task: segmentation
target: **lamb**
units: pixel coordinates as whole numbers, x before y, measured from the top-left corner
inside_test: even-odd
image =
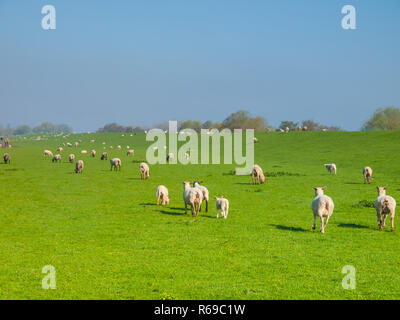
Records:
[[[44,157],[49,156],[49,157],[53,157],[53,153],[49,150],[44,150]]]
[[[185,205],[185,214],[187,214],[187,207],[188,203],[191,206],[192,216],[198,216],[199,211],[201,206],[203,196],[201,190],[198,188],[191,188],[190,186],[190,182],[183,182],[184,187],[183,198]]]
[[[282,133],[286,132],[281,128],[279,129],[281,133]]]
[[[57,150],[57,152],[60,152],[60,154],[63,150],[62,146],[61,148],[60,146]]]
[[[224,219],[226,219],[228,215],[229,205],[229,201],[226,199],[222,197],[219,198],[215,196],[216,202],[217,216],[215,217],[219,218],[219,210],[221,210],[221,214]]]
[[[80,143],[76,142],[74,144],[76,148],[79,144]]]
[[[333,163],[329,164],[324,164],[324,165],[328,171],[330,175],[331,174],[332,174],[333,171],[336,176],[337,168],[336,170],[336,165]]]
[[[186,155],[184,155],[186,160],[188,160],[190,157],[191,156],[187,153],[184,154]]]
[[[148,165],[144,162],[142,162],[141,164],[140,162],[139,168],[142,181],[143,180],[145,180],[149,178],[150,176],[150,170]]]
[[[260,166],[259,167],[256,163],[253,167],[252,172],[252,183],[255,184],[263,184],[266,180],[265,175],[264,177],[263,171]]]
[[[68,142],[67,145],[68,147],[72,147],[72,144]]]
[[[255,143],[259,142],[258,141],[258,140],[255,136],[253,139],[254,144]]]
[[[76,166],[75,173],[82,173],[84,166],[84,164],[83,160],[79,160],[76,162]]]
[[[372,170],[369,166],[363,168],[364,184],[365,184],[367,180],[368,184],[370,184],[372,180]]]
[[[169,153],[167,156],[166,160],[167,158],[167,162],[168,161],[174,158],[174,154],[173,153]]]
[[[390,214],[391,218],[391,231],[394,231],[394,220],[395,214],[396,202],[394,198],[386,195],[386,187],[377,187],[378,195],[374,203],[374,208],[376,209],[378,225],[378,226],[381,231],[384,226],[385,228],[385,222],[388,214]]]
[[[167,204],[169,204],[170,199],[169,198],[168,193],[168,189],[163,185],[159,185],[156,192],[157,201],[157,205],[159,205],[160,198],[161,200],[161,205],[163,206]]]
[[[72,163],[73,163],[75,159],[75,155],[74,154],[70,154],[69,157],[69,162]]]
[[[323,194],[326,187],[321,187],[323,188],[317,187],[319,188],[314,188],[315,193],[315,197],[313,201],[311,206],[314,216],[314,223],[311,229],[315,230],[316,226],[317,215],[320,219],[321,223],[320,233],[324,234],[326,225],[327,225],[329,219],[333,212],[334,208],[334,203],[332,199],[328,196]],[[324,221],[325,216],[326,218],[325,224]]]
[[[54,157],[52,159],[53,164],[55,162],[60,162],[61,160],[61,155],[59,154],[58,154],[54,155]]]
[[[81,154],[87,154],[87,150],[81,150]]]
[[[135,150],[131,149],[127,151],[127,156],[132,155],[133,158],[134,154],[134,151]]]
[[[121,150],[122,147],[119,145],[118,144],[117,149]]]
[[[6,165],[7,163],[10,164],[10,155],[7,153],[6,152],[3,156],[4,162]]]
[[[105,160],[106,159],[107,161],[108,157],[108,153],[107,152],[103,152],[101,158],[101,160]]]
[[[286,134],[287,133],[290,131],[289,127],[286,127],[285,130]]]
[[[197,181],[193,182],[193,188],[199,188],[201,190],[203,197],[203,199],[206,203],[206,212],[208,212],[209,193],[208,189],[205,187],[200,185],[201,182],[202,184],[202,181],[198,182]],[[201,207],[200,210],[201,212]]]
[[[117,171],[119,168],[119,172],[121,169],[121,165],[122,163],[120,159],[118,158],[114,158],[110,160],[111,167],[110,171],[112,171],[113,167],[115,171]]]
[[[96,154],[96,152],[97,151],[93,150],[91,152],[91,157],[93,157],[94,158]]]

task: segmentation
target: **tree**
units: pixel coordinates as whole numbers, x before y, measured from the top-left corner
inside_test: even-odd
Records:
[[[285,130],[287,126],[291,131],[292,131],[296,130],[298,126],[298,122],[288,121],[281,121],[281,123],[279,127],[281,129]]]
[[[242,110],[236,112],[229,115],[222,123],[222,128],[227,128],[232,130],[235,129],[253,129],[257,132],[267,131],[271,131],[272,127],[268,125],[268,123],[266,119],[262,117],[257,117],[251,118],[249,112]]]
[[[31,127],[27,125],[21,125],[17,127],[16,127],[13,133],[15,135],[23,135],[31,133],[32,131]]]
[[[208,129],[212,128],[213,124],[212,121],[208,120],[209,121],[205,121],[201,126],[202,129]]]
[[[307,128],[308,131],[315,131],[320,130],[324,127],[318,123],[312,120],[306,120],[302,121],[302,126]]]
[[[179,126],[179,130],[188,129],[192,129],[196,131],[196,132],[200,132],[201,126],[201,122],[196,120],[195,121],[189,120],[185,120],[187,121],[183,121]]]
[[[361,130],[367,131],[372,130],[400,130],[400,108],[390,107],[380,108],[376,110],[369,120],[365,122]]]

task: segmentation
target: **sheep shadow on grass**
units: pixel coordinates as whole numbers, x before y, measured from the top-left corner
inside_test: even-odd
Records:
[[[185,213],[183,212],[178,212],[170,211],[162,210],[160,211],[156,210],[156,211],[161,213],[164,214],[172,215],[176,216],[178,215],[185,216]]]
[[[302,229],[304,228],[295,227],[280,225],[270,224],[270,226],[272,226],[280,230],[288,231],[301,232],[310,232],[310,230]]]
[[[369,228],[371,227],[362,225],[351,223],[337,223],[338,227],[345,228],[362,229],[371,229]]]

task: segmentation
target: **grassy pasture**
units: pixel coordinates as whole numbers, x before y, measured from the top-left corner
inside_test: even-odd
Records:
[[[150,144],[142,133],[133,136],[117,134],[76,134],[66,139],[54,137],[39,141],[20,138],[11,141],[11,165],[0,164],[0,299],[400,299],[400,217],[395,220],[396,231],[391,232],[388,224],[384,231],[378,231],[375,210],[370,206],[376,197],[376,185],[388,186],[388,194],[400,201],[400,132],[292,132],[287,134],[274,133],[256,134],[260,142],[255,145],[255,160],[266,172],[267,182],[263,185],[251,186],[251,176],[233,176],[234,165],[152,165],[150,180],[141,181],[138,169],[139,163],[145,159],[146,149]],[[197,219],[183,213],[182,181],[201,179],[209,189],[211,198],[208,214],[202,211]],[[336,205],[324,236],[317,230],[312,232],[313,215],[310,207],[314,194],[312,187],[325,185]],[[56,290],[43,290],[40,283],[45,275],[40,272],[45,264],[56,267],[57,285]],[[355,290],[343,290],[341,267],[351,264],[356,268],[357,286]],[[65,146],[61,163],[54,163],[42,156],[45,148],[53,151],[67,141],[72,143],[81,139],[79,148]],[[216,219],[214,195],[223,195],[231,201],[228,219]],[[122,172],[111,172],[109,161],[101,161],[102,141],[106,141],[108,154],[122,158]],[[170,206],[155,207],[155,191],[159,183],[168,186],[171,199]],[[74,174],[74,164],[67,163],[70,152],[86,162],[83,174]],[[370,165],[374,171],[372,185],[363,185],[362,167]],[[337,176],[329,176],[322,164],[334,161],[338,168]],[[97,158],[78,154],[81,149],[97,149]],[[134,159],[126,156],[126,145],[136,150]],[[119,143],[123,150],[115,150]]]

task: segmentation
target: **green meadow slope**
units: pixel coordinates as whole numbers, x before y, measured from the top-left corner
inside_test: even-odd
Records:
[[[138,164],[145,159],[146,149],[150,144],[143,134],[85,134],[73,135],[67,138],[53,137],[39,141],[20,138],[11,141],[11,165],[0,164],[0,299],[400,299],[400,217],[395,220],[396,231],[391,232],[388,225],[384,231],[378,231],[375,210],[371,206],[376,197],[376,185],[386,185],[391,196],[400,201],[400,132],[293,132],[286,134],[274,133],[256,134],[260,142],[255,145],[255,158],[266,174],[267,182],[263,185],[251,186],[251,176],[233,176],[235,165],[152,165],[150,180],[140,181]],[[182,180],[202,180],[212,196],[207,214],[203,210],[197,219],[183,213]],[[312,230],[313,216],[310,206],[314,196],[313,187],[325,185],[336,205],[324,235]],[[80,139],[83,143],[77,148],[64,148],[62,163],[54,163],[43,157],[43,149],[54,149],[68,141],[72,143]],[[115,147],[108,154],[122,158],[122,172],[111,172],[109,161],[101,161],[99,156],[103,150],[102,140]],[[56,290],[42,290],[42,268],[47,264],[56,268]],[[228,219],[216,219],[214,195],[227,197],[231,203]],[[352,265],[356,270],[356,290],[342,289],[342,267]],[[170,206],[160,207],[155,206],[155,190],[161,183],[168,187],[171,199]],[[73,173],[74,167],[66,158],[71,151],[86,162],[82,175]],[[363,185],[362,168],[368,165],[374,169],[372,185]],[[322,165],[333,161],[338,167],[338,176],[330,176]],[[83,149],[96,149],[98,153],[95,159],[78,153]],[[126,156],[126,145],[136,150],[134,159]],[[124,150],[115,150],[119,143]]]

